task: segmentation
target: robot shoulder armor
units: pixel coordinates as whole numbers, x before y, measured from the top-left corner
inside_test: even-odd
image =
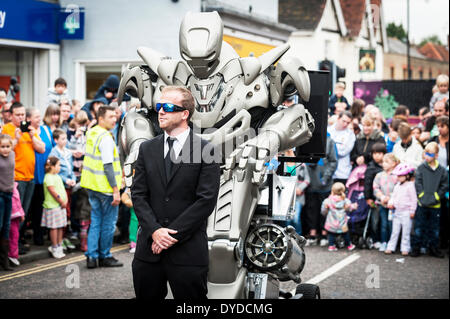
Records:
[[[181,61],[169,59],[165,59],[160,62],[158,67],[157,72],[161,79],[168,85],[185,85],[189,77],[192,73],[191,73],[186,65]]]
[[[248,85],[253,82],[260,73],[262,67],[260,62],[258,58],[254,57],[243,57],[245,58],[240,58],[239,60],[242,70],[244,77],[244,85]]]

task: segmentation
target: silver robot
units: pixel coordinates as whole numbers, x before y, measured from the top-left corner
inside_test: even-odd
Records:
[[[208,219],[208,230],[209,252],[208,297],[224,299],[245,298],[265,299],[294,296],[280,289],[280,282],[291,280],[300,283],[300,275],[305,263],[304,247],[305,239],[297,234],[292,226],[282,227],[273,221],[293,218],[295,197],[295,180],[271,173],[266,165],[278,152],[301,145],[309,141],[315,128],[314,119],[301,103],[282,109],[276,108],[283,102],[287,92],[299,95],[303,101],[309,101],[310,87],[308,72],[298,58],[285,55],[289,48],[289,44],[281,45],[258,57],[240,58],[233,48],[223,40],[223,24],[217,12],[199,13],[188,12],[181,24],[179,38],[180,54],[184,61],[171,59],[148,47],[139,47],[137,51],[145,64],[127,67],[122,73],[118,95],[120,105],[122,97],[126,93],[140,100],[141,107],[129,109],[121,124],[120,145],[127,186],[131,186],[134,163],[141,143],[161,133],[158,123],[155,107],[164,86],[174,85],[185,86],[191,91],[196,101],[196,111],[191,118],[197,133],[203,138],[218,146],[224,146],[221,185],[216,207]],[[295,297],[309,294],[319,288],[305,284],[297,285]]]

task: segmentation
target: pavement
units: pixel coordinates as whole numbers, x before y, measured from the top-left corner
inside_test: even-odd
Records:
[[[48,247],[51,246],[51,242],[45,237],[44,245],[40,246],[32,244],[33,241],[31,239],[27,239],[27,243],[32,243],[29,246],[29,250],[26,254],[20,255],[18,259],[21,265],[31,263],[42,260],[52,257],[49,251],[48,252]],[[70,239],[71,243],[77,247],[74,249],[69,249],[64,253],[81,252],[79,248],[80,244],[78,239],[74,240]],[[118,245],[118,234],[117,230],[114,239],[114,246]]]

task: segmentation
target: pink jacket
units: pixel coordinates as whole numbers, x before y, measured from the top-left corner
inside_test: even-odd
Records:
[[[417,197],[414,182],[408,181],[402,184],[398,183],[394,186],[394,189],[391,197],[388,203],[393,205],[395,210],[399,212],[404,212],[415,213],[417,206]]]
[[[14,184],[14,188],[12,198],[12,202],[11,219],[19,218],[23,216],[25,216],[24,210],[23,210],[20,199],[20,195],[17,188],[18,184],[16,181]]]

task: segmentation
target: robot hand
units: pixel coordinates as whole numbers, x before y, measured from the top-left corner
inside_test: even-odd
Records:
[[[225,169],[224,174],[225,180],[230,180],[233,170],[236,175],[238,180],[240,183],[244,179],[246,172],[252,170],[252,183],[257,184],[262,183],[267,167],[265,164],[271,160],[271,159],[278,151],[280,143],[278,135],[272,131],[264,131],[257,136],[238,146],[225,161]]]

